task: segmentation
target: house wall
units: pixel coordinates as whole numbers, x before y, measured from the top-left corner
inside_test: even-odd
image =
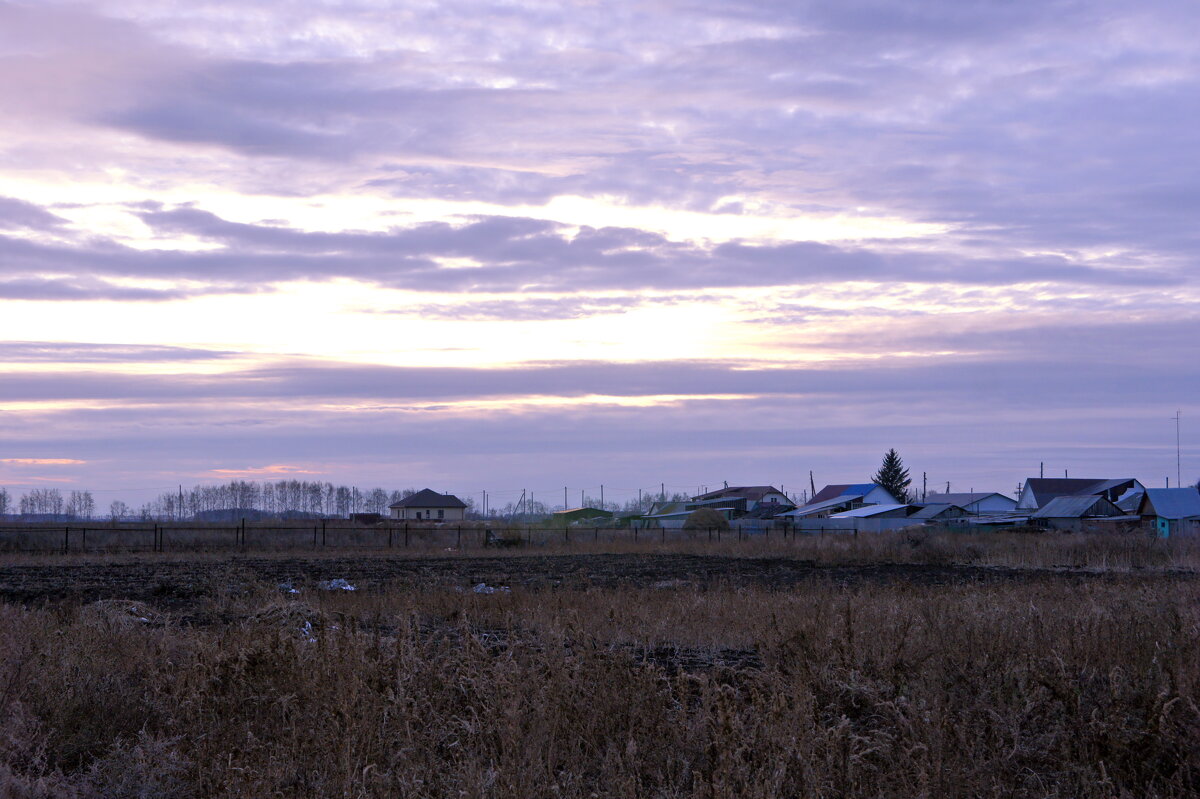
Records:
[[[783,494],[779,492],[772,492],[764,495],[760,500],[753,502],[748,502],[749,510],[762,504],[774,502],[791,506],[793,503]]]
[[[465,519],[465,509],[461,508],[393,508],[392,513],[392,519],[405,520],[460,521]]]
[[[1013,499],[999,495],[992,495],[970,504],[967,509],[974,513],[1006,512],[1014,510],[1017,503]]]
[[[899,504],[900,500],[894,497],[886,490],[879,486],[876,486],[862,498],[862,504]]]

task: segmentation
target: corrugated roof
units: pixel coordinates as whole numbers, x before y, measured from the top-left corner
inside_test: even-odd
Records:
[[[1082,518],[1088,516],[1112,516],[1119,515],[1120,511],[1113,504],[1102,497],[1091,495],[1082,496],[1057,496],[1032,514],[1032,518]]]
[[[856,497],[864,496],[876,487],[872,482],[864,484],[835,484],[827,485],[811,498],[805,507],[823,502],[846,495],[852,495]]]
[[[733,497],[751,499],[757,501],[766,495],[772,493],[783,494],[776,487],[767,485],[760,486],[730,486],[693,497],[693,501],[699,501]]]
[[[796,516],[807,516],[846,504],[861,499],[863,494],[848,494],[831,498],[821,502],[810,503],[791,511],[779,515]]]
[[[868,505],[855,509],[832,515],[830,518],[859,518],[868,517],[907,508],[908,506],[904,504],[883,504],[879,505]]]
[[[1028,478],[1025,483],[1026,487],[1033,492],[1035,503],[1040,507],[1057,497],[1095,495],[1121,488],[1133,488],[1136,482],[1134,478],[1106,479],[1080,478]]]
[[[1176,520],[1194,517],[1200,517],[1200,491],[1194,488],[1146,489],[1142,507],[1142,515],[1155,515],[1163,518]]]
[[[951,504],[963,507],[993,496],[998,496],[1015,503],[1012,499],[998,492],[959,492],[955,493],[930,493],[926,495],[925,502],[935,504]]]
[[[934,518],[948,510],[954,508],[961,510],[965,513],[965,509],[960,505],[949,503],[934,503],[923,505],[919,510],[909,516],[910,518],[919,519],[927,519]]]

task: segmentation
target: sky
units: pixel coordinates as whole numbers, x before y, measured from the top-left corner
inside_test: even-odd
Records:
[[[1193,1],[959,0],[485,2],[126,0],[0,2],[0,487],[82,489],[136,503],[171,487],[238,479],[301,479],[490,495],[493,506],[530,489],[552,500],[566,487],[621,500],[644,490],[769,483],[789,490],[868,479],[894,446],[919,484],[1010,493],[1028,476],[1136,477],[1153,486],[1176,482],[1176,411],[1181,411],[1182,480],[1200,478],[1200,267],[1200,9]]]

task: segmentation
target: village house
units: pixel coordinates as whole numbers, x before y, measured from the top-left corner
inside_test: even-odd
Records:
[[[1145,488],[1138,480],[1132,478],[1110,479],[1064,478],[1028,478],[1024,484],[1015,508],[1022,510],[1037,510],[1057,497],[1100,496],[1114,504],[1127,495],[1133,493],[1144,492]]]
[[[868,505],[896,505],[901,504],[898,499],[881,486],[873,483],[862,484],[828,484],[807,503],[782,515],[793,518],[822,518]]]
[[[460,521],[465,518],[466,504],[454,495],[438,493],[426,488],[389,506],[392,519],[403,520]]]
[[[688,506],[692,509],[704,506],[722,506],[733,507],[742,513],[760,510],[781,512],[796,507],[779,489],[772,486],[761,485],[759,486],[726,486],[721,489],[694,496]]]

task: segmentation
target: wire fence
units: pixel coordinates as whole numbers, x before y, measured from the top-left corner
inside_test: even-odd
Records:
[[[225,525],[176,523],[103,524],[69,523],[12,524],[0,525],[0,552],[77,554],[82,553],[185,552],[224,551],[464,549],[607,543],[650,544],[672,541],[719,542],[755,540],[807,535],[806,531],[787,527],[721,528],[684,529],[672,528],[559,527],[469,524],[352,526],[319,522],[292,525],[248,523]]]

